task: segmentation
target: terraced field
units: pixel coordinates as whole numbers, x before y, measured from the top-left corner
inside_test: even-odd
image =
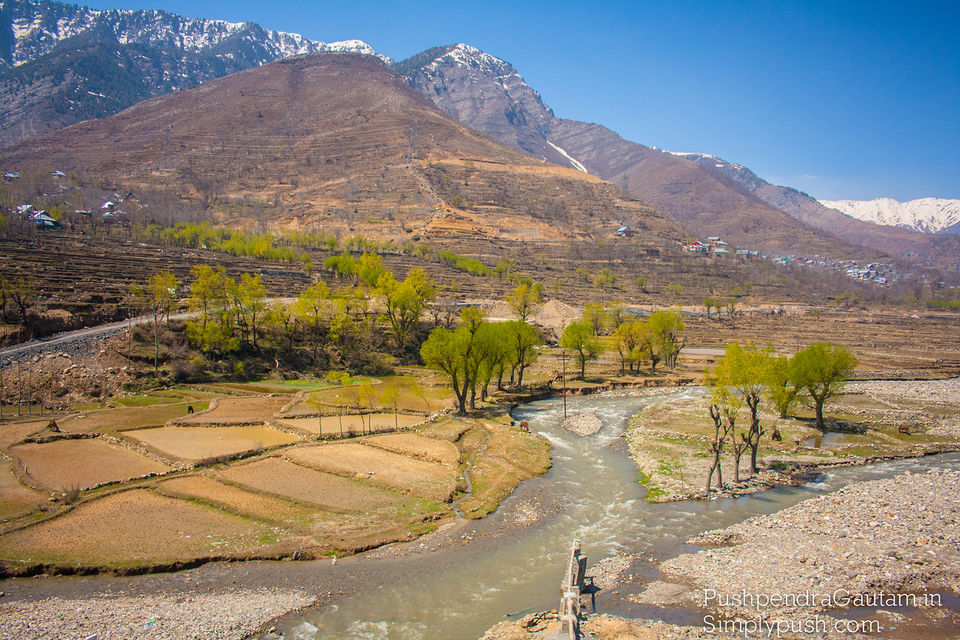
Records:
[[[316,557],[345,554],[422,534],[454,515],[451,502],[466,485],[462,479],[469,463],[479,479],[473,498],[487,508],[473,509],[467,515],[483,515],[520,480],[543,472],[550,465],[545,441],[496,421],[446,418],[425,422],[423,415],[401,415],[400,431],[319,444],[316,431],[291,428],[299,419],[317,425],[319,418],[273,419],[272,415],[292,399],[289,395],[218,398],[212,411],[181,417],[180,410],[204,391],[174,391],[159,404],[149,398],[131,397],[128,405],[58,419],[62,432],[48,428],[46,420],[0,424],[0,461],[0,575],[30,574],[40,569],[56,572],[97,571],[124,573],[161,569],[214,558]],[[395,429],[394,414],[372,415],[374,429]],[[526,466],[507,461],[506,450],[523,459]],[[485,461],[484,450],[496,452],[497,460]],[[482,451],[474,449],[477,442],[487,443]]]

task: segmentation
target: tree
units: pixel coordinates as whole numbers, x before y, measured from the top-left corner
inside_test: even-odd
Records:
[[[649,335],[651,354],[655,354],[658,359],[663,361],[666,366],[672,369],[676,367],[679,354],[685,344],[685,339],[681,341],[680,334],[685,328],[685,324],[680,313],[676,311],[667,311],[661,310],[653,312],[648,318],[646,324]]]
[[[242,313],[244,325],[249,328],[252,341],[253,349],[258,349],[258,336],[262,328],[263,318],[266,312],[266,293],[260,274],[243,273],[237,286],[237,298],[242,306]]]
[[[541,337],[535,328],[520,319],[502,324],[507,340],[507,357],[512,359],[513,365],[511,373],[511,382],[513,378],[513,372],[517,372],[517,386],[522,387],[524,371],[536,361],[537,355],[536,347],[543,343]]]
[[[360,281],[372,288],[376,286],[381,277],[389,272],[384,266],[380,255],[376,253],[368,253],[364,252],[356,263],[356,274]]]
[[[412,269],[402,283],[398,283],[392,274],[388,272],[381,275],[377,283],[377,292],[383,303],[386,313],[380,317],[388,321],[394,334],[399,352],[403,352],[409,335],[418,324],[427,303],[435,297],[435,287],[427,277],[423,269]]]
[[[149,278],[146,288],[141,287],[135,283],[131,284],[130,291],[136,305],[151,314],[154,339],[154,363],[155,375],[159,370],[160,319],[166,314],[169,323],[169,313],[175,299],[176,289],[179,283],[174,274],[164,271],[159,271]]]
[[[432,330],[427,339],[421,346],[421,356],[427,366],[444,372],[450,377],[458,408],[458,413],[465,414],[468,394],[475,384],[474,353],[476,349],[476,335],[482,322],[482,317],[477,310],[468,307],[464,309],[462,315],[463,322],[454,332],[442,327],[437,327]]]
[[[622,323],[614,332],[614,343],[621,360],[621,373],[625,373],[627,368],[632,374],[636,364],[644,357],[647,342],[645,339],[647,331],[642,320]]]
[[[604,268],[594,277],[593,282],[594,286],[601,288],[613,287],[616,284],[617,276],[611,272],[610,268]]]
[[[3,306],[2,311],[5,319],[7,302],[12,302],[16,309],[19,324],[26,328],[28,324],[28,311],[37,295],[37,291],[32,277],[20,277],[12,281],[5,278],[0,278],[0,290],[2,294]]]
[[[818,342],[796,353],[789,361],[789,377],[797,389],[805,389],[810,395],[814,404],[816,416],[816,427],[822,431],[826,430],[823,414],[823,406],[828,399],[839,393],[848,377],[858,363],[854,355],[844,346],[823,342]]]
[[[595,303],[587,303],[581,316],[581,320],[590,324],[593,335],[597,336],[602,335],[605,327],[609,322],[606,310],[601,304]]]
[[[396,385],[388,385],[384,387],[379,399],[383,404],[392,408],[395,415],[395,430],[398,430],[398,420],[399,391]]]
[[[776,408],[781,418],[787,418],[790,409],[797,397],[798,388],[790,381],[789,360],[786,356],[775,356],[770,359],[766,381],[768,397]]]
[[[757,455],[760,439],[766,431],[760,426],[759,409],[769,377],[769,370],[772,357],[772,346],[761,350],[751,343],[744,345],[734,342],[726,348],[724,355],[706,377],[715,394],[727,395],[746,403],[751,413],[751,424],[746,434],[741,434],[741,440],[751,448],[750,470],[753,473],[758,473],[757,462]]]
[[[518,317],[520,321],[526,322],[527,318],[536,312],[543,302],[540,285],[532,285],[527,282],[523,282],[514,289],[512,293],[507,294],[506,300],[512,312]]]
[[[330,298],[330,291],[327,285],[322,281],[318,281],[303,291],[293,305],[294,311],[304,326],[309,328],[312,335],[312,346],[313,360],[317,361],[320,340],[323,324],[324,312]]]
[[[706,489],[709,493],[714,472],[717,471],[718,481],[718,488],[723,489],[721,454],[725,443],[729,437],[735,448],[734,454],[735,460],[735,481],[739,483],[739,460],[745,445],[737,445],[735,438],[735,427],[736,417],[741,406],[741,400],[735,395],[730,393],[729,389],[725,387],[716,387],[712,395],[712,402],[709,408],[710,415],[714,422],[714,436],[710,444],[710,451],[713,456],[712,464],[707,477]]]
[[[584,319],[572,323],[565,328],[560,340],[560,345],[564,348],[576,352],[575,358],[580,366],[580,380],[585,378],[585,366],[588,361],[596,359],[602,351],[601,341],[594,334],[592,324]]]

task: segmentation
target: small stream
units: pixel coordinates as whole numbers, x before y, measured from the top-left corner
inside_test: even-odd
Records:
[[[650,504],[643,500],[644,491],[620,437],[630,416],[673,392],[678,399],[703,394],[702,388],[691,388],[642,397],[603,394],[567,399],[568,413],[593,412],[605,423],[598,435],[582,438],[561,428],[562,406],[557,398],[524,404],[512,413],[517,420],[527,420],[531,430],[545,435],[552,443],[553,468],[543,477],[525,482],[495,515],[477,523],[478,537],[465,544],[386,562],[393,565],[378,585],[279,620],[277,626],[286,638],[322,638],[387,640],[454,639],[474,640],[506,615],[557,608],[563,563],[573,538],[581,538],[584,552],[592,563],[620,552],[641,553],[658,561],[691,549],[684,541],[702,531],[728,526],[751,516],[776,512],[824,491],[834,490],[851,482],[881,478],[933,466],[960,469],[960,453],[832,470],[815,483],[800,487],[784,487],[734,499]],[[541,499],[552,506],[552,516],[529,528],[499,535],[494,531],[498,518],[526,495]],[[679,623],[696,624],[700,619],[695,611],[645,609],[641,614]],[[612,598],[605,604],[603,592],[596,603],[599,611],[620,609]]]

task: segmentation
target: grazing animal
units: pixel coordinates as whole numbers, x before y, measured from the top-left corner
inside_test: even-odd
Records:
[[[524,420],[520,422],[519,426],[521,430],[525,432],[529,432],[528,422]]]
[[[771,437],[773,441],[781,442],[782,440],[782,436],[778,428],[774,428],[774,430]]]
[[[56,422],[56,420],[52,419],[48,422],[47,428],[56,433],[60,433],[61,432]]]
[[[898,430],[899,433],[902,434],[910,435],[911,433],[909,427],[910,426],[903,424],[905,425],[899,425]]]
[[[187,412],[188,415],[194,413],[194,409],[193,409],[192,405],[188,405]]]

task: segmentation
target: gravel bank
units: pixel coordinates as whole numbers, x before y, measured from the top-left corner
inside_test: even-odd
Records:
[[[595,413],[584,413],[569,417],[562,421],[562,426],[567,430],[577,435],[584,437],[592,435],[600,431],[603,426],[601,419]]]
[[[297,609],[311,604],[315,598],[304,591],[267,589],[234,591],[215,595],[178,596],[158,594],[138,597],[94,597],[79,599],[68,599],[53,597],[31,602],[15,602],[0,605],[0,638],[28,638],[38,640],[57,640],[68,638],[107,640],[132,640],[142,638],[154,640],[239,640],[247,637],[280,613]]]
[[[718,594],[822,594],[898,594],[949,589],[960,591],[960,471],[935,470],[921,474],[907,474],[884,480],[853,484],[832,494],[809,500],[776,514],[752,518],[728,528],[704,533],[690,541],[696,544],[731,544],[731,547],[686,554],[665,562],[661,568],[663,575],[690,586],[702,604],[706,588]],[[706,603],[707,608],[728,615],[776,616],[812,614],[844,603],[821,599],[815,603],[768,603],[760,608],[754,603],[717,599]]]

